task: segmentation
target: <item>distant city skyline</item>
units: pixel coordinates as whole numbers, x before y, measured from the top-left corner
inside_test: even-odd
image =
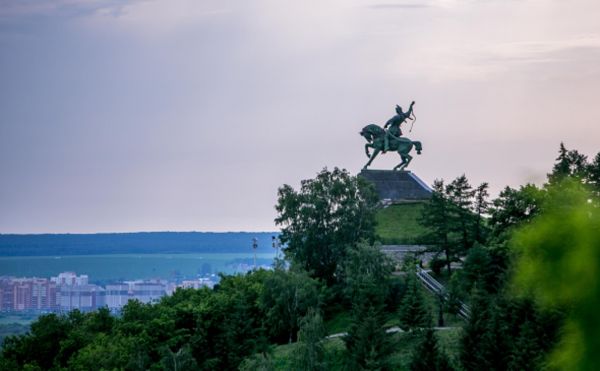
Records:
[[[486,1],[431,0],[394,1],[338,0],[322,2],[151,0],[43,0],[0,3],[0,233],[82,233],[152,231],[273,231],[277,188],[286,183],[296,187],[302,179],[312,178],[324,167],[341,167],[357,174],[366,161],[360,129],[370,123],[382,124],[393,115],[396,103],[405,108],[414,99],[417,120],[411,133],[404,125],[405,135],[423,143],[423,154],[414,158],[409,168],[430,185],[436,177],[449,181],[465,172],[473,186],[489,181],[493,197],[507,185],[516,187],[527,182],[542,184],[557,155],[560,142],[591,157],[600,151],[600,105],[600,2],[594,0]],[[394,153],[375,160],[373,168],[390,168],[400,162]]]
[[[212,287],[219,281],[220,277],[214,274],[175,282],[171,280],[157,278],[153,279],[118,280],[102,285],[90,283],[88,275],[84,274],[80,275],[71,271],[65,271],[49,278],[39,277],[17,277],[0,275],[0,313],[35,312],[39,314],[46,312],[67,312],[73,310],[89,311],[104,307],[117,312],[131,300],[135,300],[144,303],[156,302],[166,295],[171,295],[179,288],[191,288]]]

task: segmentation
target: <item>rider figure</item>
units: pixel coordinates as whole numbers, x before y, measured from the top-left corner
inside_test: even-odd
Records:
[[[399,105],[396,105],[396,110],[397,114],[389,120],[388,120],[384,126],[384,129],[390,127],[386,132],[384,142],[384,146],[383,153],[387,152],[389,149],[389,142],[390,136],[401,137],[402,133],[400,126],[403,123],[408,119],[413,120],[412,116],[413,110],[413,105],[416,103],[413,101],[410,106],[409,110],[405,114]]]

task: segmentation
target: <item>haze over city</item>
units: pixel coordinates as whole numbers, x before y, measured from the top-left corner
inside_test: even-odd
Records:
[[[360,129],[368,123],[382,124],[392,116],[396,104],[406,107],[414,99],[417,119],[411,133],[409,124],[402,127],[408,137],[423,142],[424,152],[408,168],[429,184],[438,177],[450,180],[465,172],[474,185],[489,181],[493,195],[505,186],[544,181],[561,142],[592,157],[597,152],[600,116],[597,100],[600,93],[600,3],[591,0],[563,1],[343,1],[317,2],[156,0],[152,1],[111,1],[47,0],[0,3],[0,233],[196,230],[273,230],[277,188],[286,182],[296,187],[301,179],[313,177],[322,167],[343,167],[356,174],[366,161]],[[376,159],[372,168],[389,169],[400,161],[394,153]]]

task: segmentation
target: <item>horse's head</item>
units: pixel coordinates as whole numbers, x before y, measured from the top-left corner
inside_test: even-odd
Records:
[[[372,135],[368,129],[369,127],[367,126],[365,127],[358,133],[362,136],[368,141],[371,142],[372,140]]]
[[[359,134],[364,137],[367,141],[372,142],[376,140],[378,138],[382,138],[385,134],[385,130],[379,126],[375,124],[369,124],[363,128]]]

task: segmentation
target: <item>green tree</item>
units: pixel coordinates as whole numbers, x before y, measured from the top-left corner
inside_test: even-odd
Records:
[[[32,323],[30,333],[22,336],[14,337],[8,337],[4,342],[2,350],[2,357],[8,360],[12,360],[19,365],[29,364],[32,367],[39,367],[42,369],[49,369],[53,367],[56,355],[60,352],[60,342],[67,338],[72,328],[72,323],[64,316],[60,316],[55,314],[41,315],[36,321]]]
[[[431,327],[432,321],[432,317],[422,292],[422,289],[415,272],[411,269],[406,276],[406,290],[400,304],[399,313],[399,318],[402,329],[406,331],[410,329]]]
[[[567,177],[576,177],[582,180],[585,176],[588,164],[587,163],[587,157],[576,150],[567,150],[563,143],[561,142],[559,150],[559,155],[556,159],[556,162],[553,167],[552,173],[548,174],[548,178],[549,184],[554,185],[558,184]]]
[[[69,369],[73,370],[82,371],[95,369],[100,370],[108,370],[121,369],[125,368],[135,370],[143,370],[144,368],[136,362],[135,355],[135,338],[128,338],[120,336],[108,336],[104,334],[98,334],[93,341],[71,356],[68,363]]]
[[[529,221],[539,213],[546,193],[545,191],[532,184],[528,184],[524,186],[521,186],[518,190],[508,187],[501,191],[498,198],[494,199],[490,211],[490,225],[493,233],[497,240],[508,239],[510,235],[511,230]]]
[[[186,345],[179,348],[175,351],[171,350],[168,346],[163,348],[163,357],[161,361],[161,365],[163,370],[179,371],[190,371],[199,369],[197,363],[190,350],[189,345]]]
[[[302,320],[297,343],[294,353],[294,370],[311,371],[326,370],[325,358],[326,354],[323,342],[326,334],[322,318],[318,311],[311,309]]]
[[[476,286],[471,297],[471,314],[467,324],[464,329],[463,335],[461,339],[461,349],[460,358],[463,369],[467,371],[488,369],[491,370],[501,370],[502,364],[498,365],[494,364],[494,356],[493,352],[497,352],[495,346],[496,335],[493,330],[493,306],[492,302],[493,298],[488,294]]]
[[[487,230],[484,217],[488,212],[490,206],[490,202],[488,200],[489,195],[488,191],[489,185],[485,182],[478,186],[475,190],[474,201],[474,212],[475,216],[474,231],[474,240],[480,243],[484,243]]]
[[[542,358],[544,354],[540,351],[542,349],[539,344],[533,322],[528,320],[526,321],[520,326],[518,336],[514,341],[513,350],[510,355],[510,360],[508,366],[508,370],[514,371],[527,370],[535,370],[540,368],[543,360]]]
[[[445,192],[445,188],[443,180],[435,180],[433,186],[433,190],[431,198],[424,208],[419,223],[429,228],[430,232],[428,238],[434,244],[436,253],[441,254],[445,254],[445,262],[450,276],[451,272],[451,262],[455,260],[455,253],[450,240],[450,202]]]
[[[364,300],[354,304],[352,315],[352,321],[347,336],[344,337],[347,351],[347,368],[350,370],[385,370],[389,369],[389,356],[393,350],[391,341],[384,327],[385,321],[385,317],[383,314],[383,306]]]
[[[419,334],[420,340],[413,352],[409,366],[410,371],[448,371],[453,370],[447,356],[440,348],[435,332],[432,328],[422,330]]]
[[[393,267],[386,256],[375,246],[360,244],[350,251],[342,266],[346,297],[352,301],[351,323],[347,335],[344,339],[347,351],[347,368],[355,370],[379,370],[388,368],[388,358],[392,351],[390,339],[384,327],[385,321],[385,302],[387,297],[389,277]]]
[[[565,146],[561,141],[559,149],[559,155],[556,159],[556,162],[553,167],[552,173],[548,174],[548,177],[551,182],[559,181],[571,174],[571,165],[569,159],[568,151]]]
[[[592,189],[596,198],[600,198],[600,151],[594,158],[594,160],[588,165],[586,173],[586,183],[588,183]]]
[[[235,369],[239,366],[243,359],[252,354],[267,351],[268,343],[265,332],[264,319],[266,315],[259,305],[261,293],[264,287],[264,281],[273,273],[263,270],[257,270],[244,275],[223,276],[210,295],[206,297],[194,311],[196,327],[189,340],[191,353],[197,361],[200,370],[228,369]]]
[[[318,308],[321,303],[321,285],[317,280],[310,278],[306,272],[295,269],[288,271],[281,269],[277,269],[265,280],[260,299],[260,305],[262,309],[266,314],[266,323],[273,337],[280,340],[284,338],[290,343],[296,339],[296,334],[299,328],[300,319],[307,314],[309,308]]]
[[[291,186],[285,185],[278,189],[277,215],[275,222],[283,228],[279,239],[287,246],[284,250],[286,256],[292,263],[309,272],[314,277],[324,280],[330,286],[336,282],[337,263],[344,259],[349,247],[361,240],[374,240],[375,209],[378,199],[371,184],[359,177],[351,176],[347,171],[336,168],[332,171],[323,170],[313,179],[303,180],[299,191],[295,191]]]
[[[274,362],[269,353],[258,353],[246,358],[245,358],[239,367],[239,371],[272,371],[276,370]]]
[[[361,243],[350,249],[346,258],[340,266],[340,271],[339,275],[343,281],[344,293],[347,301],[352,302],[360,296],[362,290],[369,290],[371,294],[378,296],[377,301],[383,303],[388,293],[389,283],[389,279],[394,267],[393,263],[389,257],[382,252],[379,245],[370,245]]]
[[[487,249],[479,245],[472,247],[467,255],[464,263],[462,271],[460,271],[460,276],[462,284],[462,292],[471,292],[472,288],[476,285],[487,292],[491,292],[494,291],[495,285],[494,279],[495,281],[494,271],[492,268],[492,259],[490,254]]]
[[[458,238],[456,249],[461,253],[465,253],[472,245],[474,239],[473,235],[475,220],[475,216],[472,209],[473,200],[475,193],[464,174],[451,182],[446,188],[447,196],[450,202],[450,212],[449,216],[450,226],[450,232],[453,232]]]
[[[566,370],[595,370],[600,363],[600,321],[596,312],[600,305],[600,214],[594,202],[590,202],[591,195],[578,180],[565,179],[562,183],[550,186],[548,192],[548,198],[543,208],[543,212],[533,221],[519,230],[514,240],[518,255],[514,284],[520,293],[526,296],[533,297],[545,308],[566,308],[566,321],[562,330],[561,340],[549,360],[551,367]]]

